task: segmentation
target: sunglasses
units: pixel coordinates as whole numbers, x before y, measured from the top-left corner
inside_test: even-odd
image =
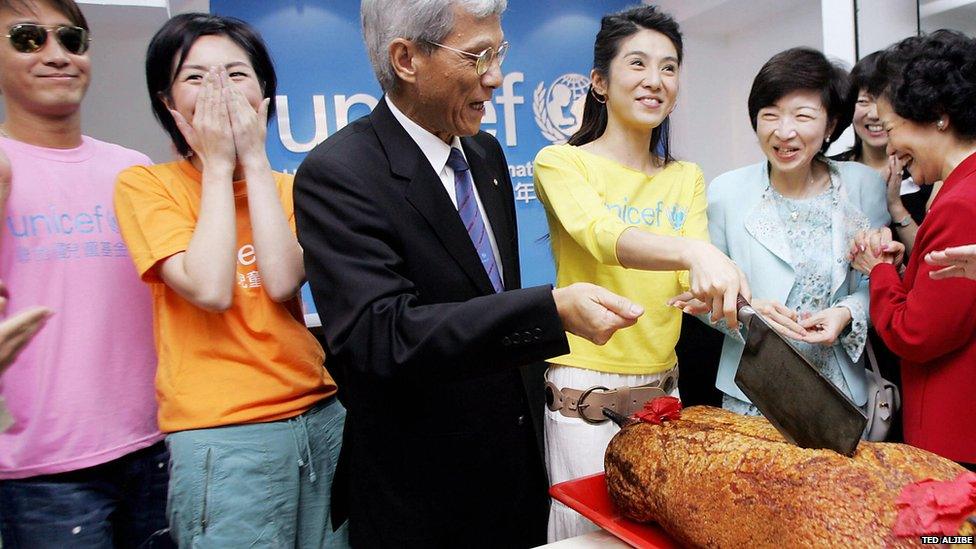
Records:
[[[509,42],[502,42],[497,51],[491,46],[479,53],[474,53],[461,50],[435,42],[428,41],[429,44],[463,55],[476,60],[475,65],[476,72],[478,76],[484,75],[488,70],[494,60],[497,59],[499,66],[502,64],[509,49]]]
[[[91,38],[87,30],[78,26],[64,25],[43,25],[31,23],[21,23],[12,26],[5,37],[9,39],[13,48],[22,53],[32,53],[40,50],[47,43],[48,32],[53,32],[58,41],[65,50],[74,55],[82,55],[88,50]]]

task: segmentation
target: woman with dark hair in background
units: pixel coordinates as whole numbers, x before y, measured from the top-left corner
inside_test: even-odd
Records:
[[[887,80],[878,100],[878,116],[888,136],[887,150],[906,166],[915,182],[923,186],[945,181],[918,233],[904,275],[898,276],[902,245],[888,242],[891,232],[885,229],[854,243],[855,267],[870,275],[871,317],[885,344],[901,358],[904,441],[956,461],[976,471],[976,409],[973,405],[976,369],[976,281],[948,276],[962,270],[950,264],[945,272],[939,264],[947,262],[943,249],[971,243],[976,229],[976,41],[954,31],[941,30],[925,36],[909,38],[884,51],[877,65]]]
[[[860,162],[878,171],[887,182],[887,206],[892,220],[891,229],[910,253],[918,226],[924,219],[929,199],[933,191],[931,186],[918,187],[895,157],[886,152],[888,140],[877,114],[876,98],[881,94],[885,81],[877,66],[877,59],[881,52],[873,52],[857,62],[851,71],[851,87],[848,100],[855,105],[852,124],[855,134],[855,144],[850,150],[831,157],[835,160]]]
[[[681,327],[681,314],[665,305],[667,299],[689,288],[697,296],[709,304],[714,315],[722,315],[734,324],[736,295],[749,293],[742,273],[729,259],[708,242],[704,178],[698,166],[672,158],[667,138],[667,118],[675,106],[683,48],[677,22],[651,5],[605,16],[595,42],[591,87],[586,100],[581,128],[566,145],[546,147],[535,158],[535,186],[547,213],[559,288],[582,280],[597,283],[644,306],[646,312],[633,328],[621,331],[603,347],[569,334],[570,353],[552,360],[547,374],[546,459],[552,484],[602,471],[604,450],[617,428],[602,417],[602,405],[624,408],[616,410],[628,416],[651,398],[675,392],[677,379],[675,346]],[[558,502],[553,502],[549,524],[550,542],[596,529],[587,520]]]
[[[302,323],[298,293],[304,277],[302,252],[295,235],[291,177],[272,171],[265,149],[268,108],[275,94],[276,78],[267,49],[255,31],[241,20],[204,14],[183,14],[170,19],[155,35],[147,51],[146,74],[152,108],[183,159],[177,162],[129,169],[120,174],[115,199],[120,227],[140,276],[151,286],[159,366],[156,383],[160,422],[171,456],[168,515],[172,534],[180,546],[239,547],[339,547],[347,544],[344,527],[335,534],[329,521],[330,493],[346,411],[334,397],[337,387],[323,365],[324,351]]]
[[[827,60],[821,52],[807,48],[793,48],[774,55],[760,70],[753,83],[748,102],[750,120],[767,161],[719,175],[708,187],[709,234],[713,243],[737,262],[747,275],[753,291],[752,305],[776,331],[796,340],[796,348],[834,384],[860,406],[866,404],[865,371],[862,355],[868,328],[868,290],[866,278],[851,270],[847,255],[850,241],[860,229],[887,225],[889,217],[885,203],[884,181],[874,170],[856,162],[834,162],[824,157],[830,141],[837,138],[851,121],[853,107],[847,101],[849,82],[847,71]],[[722,406],[738,413],[758,416],[759,412],[733,381],[745,344],[739,333],[728,331],[724,342],[716,385],[724,394]],[[697,304],[680,299],[673,303],[689,312],[698,312]]]

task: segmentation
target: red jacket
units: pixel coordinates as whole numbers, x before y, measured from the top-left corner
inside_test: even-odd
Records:
[[[976,281],[963,278],[934,280],[928,275],[934,268],[923,261],[928,252],[976,242],[976,153],[959,164],[947,178],[930,211],[919,229],[904,277],[900,280],[893,265],[881,263],[872,270],[870,278],[871,299],[870,306],[871,318],[879,334],[892,351],[902,358],[903,411],[905,442],[957,461],[976,463]]]

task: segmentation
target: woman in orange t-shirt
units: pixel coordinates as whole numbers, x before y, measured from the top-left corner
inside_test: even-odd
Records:
[[[172,534],[179,545],[340,547],[347,544],[344,527],[335,532],[329,522],[330,493],[346,411],[334,397],[337,387],[323,365],[324,351],[302,323],[298,293],[304,278],[302,251],[295,236],[291,176],[272,172],[265,149],[267,118],[277,82],[271,60],[259,35],[241,20],[204,14],[185,14],[172,18],[153,38],[146,57],[147,82],[154,112],[184,159],[173,163],[129,169],[120,174],[115,198],[119,225],[140,275],[151,286],[159,367],[156,380],[160,425],[171,453],[168,515]]]

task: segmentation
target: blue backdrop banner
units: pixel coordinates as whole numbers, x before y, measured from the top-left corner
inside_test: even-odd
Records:
[[[516,199],[519,228],[523,287],[553,282],[554,274],[544,211],[536,196],[532,179],[534,155],[546,145],[564,142],[578,128],[589,80],[594,40],[603,14],[622,9],[635,2],[616,0],[511,0],[501,22],[511,49],[503,66],[504,82],[487,105],[482,128],[498,137],[507,157]],[[254,25],[266,40],[275,61],[278,78],[277,115],[269,127],[268,154],[274,169],[294,173],[308,151],[347,123],[368,113],[382,96],[365,52],[359,21],[358,0],[210,0],[212,13],[238,17]],[[315,313],[306,288],[304,300],[309,313]]]

